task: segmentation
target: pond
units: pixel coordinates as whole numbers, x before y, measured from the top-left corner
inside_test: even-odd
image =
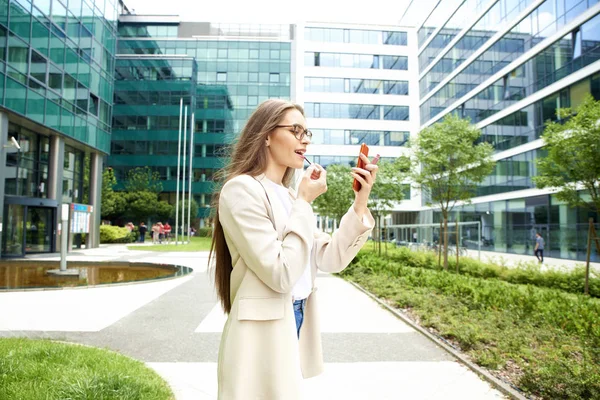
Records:
[[[193,270],[189,267],[167,264],[136,263],[120,262],[69,262],[67,266],[68,270],[77,270],[79,274],[64,276],[50,275],[46,271],[59,269],[59,263],[54,261],[12,260],[1,260],[0,265],[0,291],[48,288],[61,288],[93,286],[148,281],[153,281],[187,275]]]

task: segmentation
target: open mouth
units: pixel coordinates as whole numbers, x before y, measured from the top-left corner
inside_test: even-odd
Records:
[[[304,155],[305,151],[303,150],[295,150],[295,153],[299,155],[300,157],[304,158]]]

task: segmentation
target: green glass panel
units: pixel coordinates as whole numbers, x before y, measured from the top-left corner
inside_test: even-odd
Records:
[[[65,44],[63,40],[57,36],[51,33],[50,40],[50,59],[55,63],[61,68],[65,67],[64,66],[65,54]]]
[[[7,0],[0,0],[0,22],[4,25],[8,25],[8,21],[9,1]]]
[[[60,130],[64,133],[70,136],[74,136],[74,114],[69,111],[63,108],[62,110],[61,108],[61,121]]]
[[[44,123],[44,118],[45,98],[39,94],[31,90],[28,90],[27,103],[27,115],[28,117],[41,123]]]
[[[48,29],[38,20],[34,18],[32,25],[32,35],[31,44],[33,48],[34,48],[46,56],[48,56],[49,50],[49,39],[50,33]]]
[[[59,130],[60,128],[60,106],[52,101],[47,101],[46,106],[46,124],[52,128]]]
[[[30,37],[31,23],[31,17],[30,10],[25,9],[23,5],[15,2],[11,2],[10,7],[10,15],[9,28],[19,36],[29,42]]]
[[[79,57],[76,52],[69,48],[67,48],[66,51],[65,72],[66,72],[76,77],[79,60]]]
[[[26,95],[27,91],[26,87],[20,84],[11,78],[7,78],[5,98],[5,106],[10,109],[21,114],[25,114],[26,99]]]

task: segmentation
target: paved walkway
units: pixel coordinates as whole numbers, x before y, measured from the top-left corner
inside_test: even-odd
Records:
[[[209,276],[206,271],[207,253],[156,253],[148,251],[128,251],[125,246],[115,245],[71,253],[69,260],[107,261],[113,260],[180,264],[194,268],[194,272],[188,276],[160,282],[82,289],[48,290],[25,292],[0,292],[0,337],[51,338],[109,348],[145,362],[170,382],[178,400],[215,400],[217,390],[216,365],[219,340],[225,318],[217,302]],[[318,279],[326,371],[321,376],[304,381],[304,397],[311,400],[330,399],[395,399],[427,400],[440,399],[480,400],[504,398],[500,393],[423,336],[385,310],[363,293],[341,279],[327,274],[321,274]]]
[[[485,251],[481,251],[481,261],[485,262],[489,262],[510,267],[516,266],[520,263],[538,263],[537,258],[533,255],[524,255],[508,253],[504,253]],[[567,271],[580,266],[585,267],[585,261],[570,260],[566,259],[544,257],[544,262],[541,266],[542,271],[547,270],[556,270]],[[468,256],[477,260],[478,254],[478,250],[467,250]],[[600,263],[591,262],[590,265],[591,269],[600,273]]]

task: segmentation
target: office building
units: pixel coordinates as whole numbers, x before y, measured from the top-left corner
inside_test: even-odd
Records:
[[[85,237],[88,246],[98,246],[100,192],[103,158],[110,151],[114,72],[117,32],[117,15],[123,12],[124,6],[119,0],[20,0],[0,2],[0,166],[0,255],[4,257],[56,251],[59,245],[58,224],[61,220],[61,204],[69,204],[70,218],[79,210],[87,210],[84,218],[77,218],[72,227],[77,232],[89,232]],[[78,245],[84,240],[81,234],[70,234],[68,242]]]
[[[482,131],[483,139],[493,145],[497,164],[493,173],[480,184],[471,204],[457,207],[452,218],[462,221],[481,221],[483,250],[533,255],[535,232],[541,233],[546,243],[546,256],[584,260],[586,253],[588,219],[593,216],[598,223],[598,216],[586,209],[571,208],[557,199],[551,190],[537,190],[531,178],[536,175],[536,160],[545,155],[541,135],[548,120],[557,121],[557,108],[578,106],[587,93],[600,100],[600,4],[594,1],[534,0],[507,1],[460,0],[443,0],[436,5],[417,28],[418,43],[420,128],[428,127],[450,113],[469,118]],[[414,223],[438,223],[441,214],[433,208],[420,211]],[[476,228],[462,233],[462,243],[476,249]],[[583,190],[580,195],[585,198],[590,195]],[[593,259],[599,260],[594,250]]]

